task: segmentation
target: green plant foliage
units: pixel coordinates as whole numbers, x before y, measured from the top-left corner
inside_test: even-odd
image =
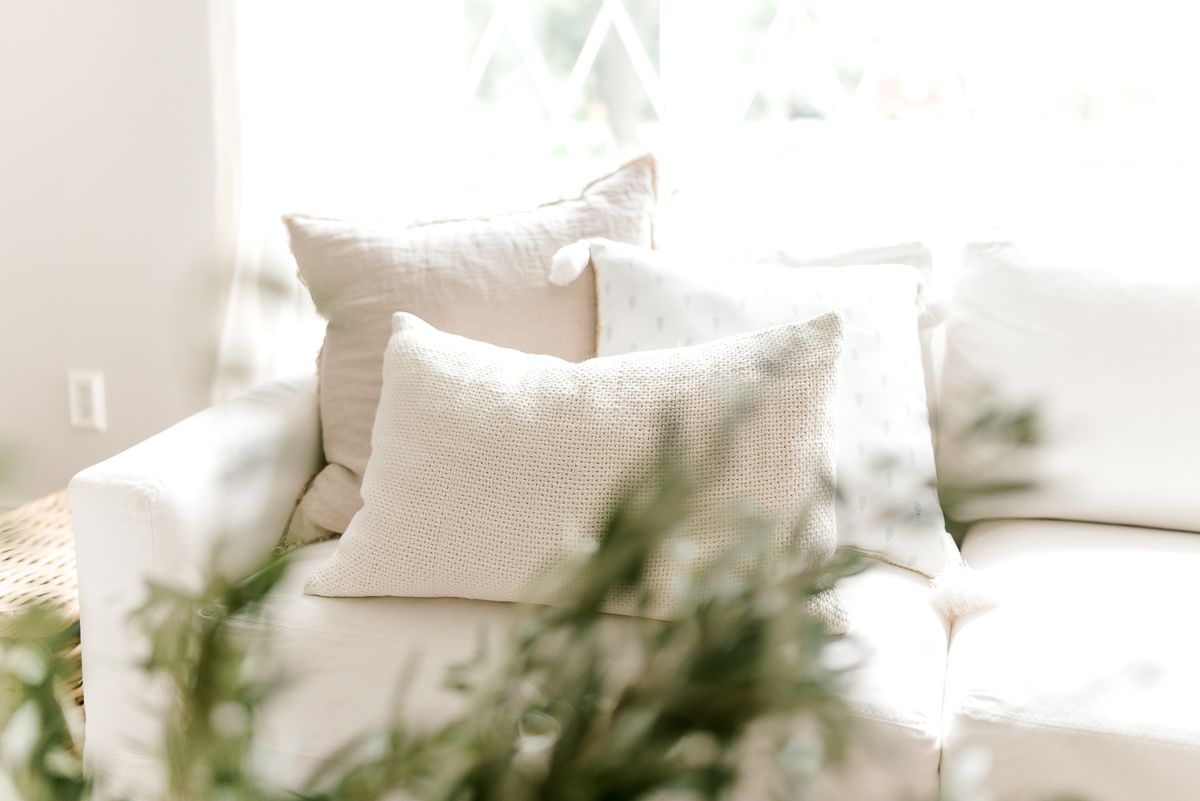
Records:
[[[158,582],[150,586],[147,602],[137,615],[149,634],[150,652],[144,667],[148,674],[168,677],[173,693],[173,711],[165,733],[165,752],[170,798],[187,799],[218,798],[233,801],[266,798],[254,779],[249,764],[253,734],[253,716],[281,678],[258,668],[263,662],[264,641],[245,643],[233,631],[238,616],[261,601],[282,576],[286,564],[278,559],[240,583],[231,583],[220,578],[211,578],[199,593],[188,593]]]
[[[977,478],[964,482],[937,481],[936,486],[948,529],[960,547],[969,524],[969,507],[974,500],[1005,495],[1018,495],[1035,489],[1035,483],[1023,478],[1008,476],[997,466],[1014,457],[1037,449],[1043,438],[1039,416],[1032,406],[1015,406],[1000,399],[999,392],[989,387],[979,387],[973,404],[974,414],[953,430],[946,432],[944,450],[953,453],[957,451],[973,454],[969,473]]]
[[[91,783],[83,769],[81,760],[82,720],[80,710],[66,691],[77,666],[68,653],[78,638],[78,624],[65,625],[60,614],[50,609],[35,606],[6,628],[0,641],[0,722],[3,732],[0,736],[0,801],[77,801],[91,797]]]
[[[170,688],[171,706],[162,744],[168,801],[373,801],[392,798],[419,801],[625,801],[658,798],[716,801],[752,785],[754,798],[804,799],[807,784],[820,769],[840,762],[855,731],[846,695],[847,680],[862,658],[852,640],[833,632],[813,609],[839,579],[865,569],[866,561],[848,554],[814,566],[795,548],[771,546],[764,520],[739,519],[734,544],[714,561],[693,569],[670,600],[677,612],[670,620],[604,615],[604,601],[614,592],[633,593],[645,609],[656,601],[639,581],[653,556],[687,544],[675,539],[699,489],[714,478],[685,471],[684,449],[669,427],[659,457],[615,508],[594,551],[570,559],[531,597],[555,600],[553,605],[526,604],[508,636],[482,644],[477,658],[445,678],[464,699],[464,712],[444,726],[422,731],[405,723],[400,689],[393,726],[344,745],[299,793],[284,793],[265,782],[253,760],[256,725],[264,704],[288,679],[270,667],[269,641],[238,626],[262,602],[288,569],[285,555],[236,584],[212,575],[197,589],[154,583],[137,618],[148,634],[147,680]],[[45,613],[30,614],[0,649],[0,679],[6,687],[0,741],[0,800],[79,801],[92,797],[92,784],[81,765],[78,712],[62,690],[72,666],[61,654],[72,633]],[[969,795],[957,789],[953,798],[969,801]]]
[[[430,801],[548,799],[571,801],[642,798],[669,791],[676,798],[721,799],[740,779],[749,735],[762,737],[792,793],[820,763],[840,757],[852,726],[842,690],[848,668],[822,657],[837,639],[810,610],[810,602],[863,565],[850,555],[818,567],[772,557],[763,530],[754,531],[703,571],[725,579],[718,594],[704,594],[685,587],[678,616],[666,621],[612,619],[599,613],[605,597],[614,588],[635,587],[652,554],[686,513],[695,485],[669,457],[646,485],[617,509],[597,550],[565,577],[572,592],[560,606],[531,609],[508,649],[493,661],[484,656],[456,678],[470,705],[460,720],[427,737],[391,732],[380,757],[334,782],[318,775],[311,799],[376,799],[398,789]]]

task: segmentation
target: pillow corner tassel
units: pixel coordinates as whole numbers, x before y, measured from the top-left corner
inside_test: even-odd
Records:
[[[588,266],[591,260],[590,244],[588,240],[581,239],[560,248],[554,253],[548,275],[549,283],[564,287],[575,281],[584,271]]]

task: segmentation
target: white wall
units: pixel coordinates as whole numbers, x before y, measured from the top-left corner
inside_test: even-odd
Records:
[[[5,0],[0,3],[0,445],[8,448],[9,479],[0,484],[0,508],[63,487],[73,472],[129,446],[205,405],[212,365],[217,247],[215,159],[206,3],[201,0]],[[103,369],[107,379],[108,429],[103,434],[68,427],[65,373],[71,367]]]

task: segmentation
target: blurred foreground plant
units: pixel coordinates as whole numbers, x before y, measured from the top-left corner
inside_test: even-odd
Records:
[[[971,521],[979,518],[971,512],[973,504],[981,500],[992,500],[1001,496],[1020,496],[1037,488],[1035,483],[1026,477],[1031,474],[1027,461],[1035,455],[1044,435],[1036,409],[1028,404],[1018,405],[1003,399],[999,390],[986,384],[974,389],[975,398],[969,406],[973,413],[958,420],[941,420],[943,444],[939,452],[939,470],[941,477],[935,483],[948,529],[960,547]],[[951,481],[945,478],[946,473],[970,478]],[[1013,463],[1024,466],[1022,470],[1012,470]]]
[[[78,638],[78,623],[66,625],[58,611],[42,607],[34,607],[6,626],[0,641],[0,725],[4,731],[0,739],[0,801],[42,801],[76,801],[91,797],[91,784],[82,767],[82,712],[68,692],[78,664],[68,655]]]
[[[770,548],[762,522],[741,520],[735,545],[713,562],[697,568],[680,586],[672,620],[618,618],[599,611],[611,592],[639,592],[641,575],[684,518],[701,479],[685,472],[680,448],[666,447],[644,482],[637,483],[611,515],[600,543],[555,575],[556,606],[525,605],[509,638],[447,677],[467,701],[460,717],[434,731],[418,731],[401,722],[344,747],[358,766],[346,771],[336,754],[298,795],[301,799],[354,801],[398,796],[433,801],[636,799],[669,792],[673,798],[718,799],[749,777],[745,765],[752,752],[774,756],[755,763],[754,779],[796,798],[796,790],[822,765],[841,756],[852,720],[842,692],[853,657],[830,658],[834,644],[849,645],[809,609],[841,577],[862,569],[859,558],[847,555],[817,566]],[[270,786],[253,760],[255,725],[263,704],[285,679],[269,668],[268,641],[238,631],[238,620],[267,596],[286,570],[287,558],[270,563],[244,581],[231,583],[215,576],[193,591],[155,583],[138,617],[150,636],[146,680],[170,685],[172,706],[163,744],[168,799],[296,799]],[[4,668],[24,681],[0,745],[0,798],[72,800],[88,798],[92,786],[79,766],[79,730],[68,723],[66,702],[56,690],[55,638],[6,641]]]
[[[284,801],[372,801],[389,798],[429,801],[621,801],[643,798],[718,799],[731,797],[803,799],[814,774],[841,759],[854,731],[845,693],[850,672],[861,658],[852,640],[832,632],[812,610],[839,579],[862,570],[867,563],[849,553],[812,566],[794,549],[771,547],[763,521],[740,520],[733,545],[716,560],[693,570],[680,586],[671,620],[620,618],[599,611],[611,592],[642,592],[640,579],[654,554],[669,546],[703,477],[687,474],[679,448],[667,444],[646,477],[617,505],[595,550],[570,561],[553,579],[555,606],[525,605],[510,635],[447,678],[465,700],[464,711],[448,724],[428,732],[406,724],[399,703],[394,725],[347,744],[297,792],[283,792],[268,782],[254,757],[256,723],[266,702],[286,679],[270,667],[268,640],[239,631],[238,621],[266,599],[288,567],[286,558],[272,562],[239,583],[221,579],[217,570],[195,590],[155,583],[138,617],[148,633],[147,682],[168,684],[173,701],[164,736],[165,798],[174,801]],[[38,627],[32,616],[24,633],[4,639],[0,676],[15,687],[3,706],[4,735],[0,739],[0,800],[73,801],[92,797],[93,784],[81,767],[77,714],[61,689],[67,671],[58,650],[69,633]],[[958,787],[957,801],[972,801]]]
[[[507,649],[492,661],[485,656],[460,672],[458,688],[470,698],[467,710],[456,722],[426,737],[394,731],[379,743],[378,756],[341,778],[318,774],[308,799],[374,800],[398,789],[428,801],[550,799],[569,801],[645,798],[668,792],[672,798],[717,799],[746,778],[743,767],[751,741],[777,757],[778,785],[792,798],[818,765],[842,755],[852,719],[842,693],[848,665],[829,658],[829,648],[844,640],[808,610],[840,578],[863,569],[857,557],[843,556],[821,566],[807,566],[800,557],[775,559],[763,527],[751,527],[718,560],[699,569],[678,596],[678,614],[666,621],[605,616],[599,610],[610,591],[636,588],[650,558],[686,513],[696,485],[668,448],[649,481],[618,508],[595,552],[570,571],[565,584],[571,592],[554,607],[530,608]],[[705,595],[695,588],[719,576],[721,591]]]

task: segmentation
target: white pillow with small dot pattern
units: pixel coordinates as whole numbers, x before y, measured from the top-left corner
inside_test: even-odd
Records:
[[[842,371],[836,404],[839,417],[837,458],[839,496],[838,544],[932,576],[962,563],[958,550],[947,532],[934,483],[935,469],[918,323],[923,308],[921,275],[908,265],[806,266],[802,268],[765,264],[708,266],[669,254],[605,240],[588,241],[598,296],[598,356],[691,345],[835,311],[846,321]]]

